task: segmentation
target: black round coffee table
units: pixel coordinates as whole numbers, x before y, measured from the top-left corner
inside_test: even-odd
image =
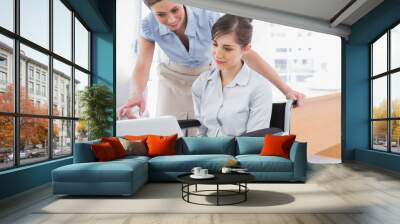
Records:
[[[219,173],[213,174],[215,177],[211,179],[194,179],[190,177],[191,173],[186,174],[178,175],[177,180],[182,183],[182,199],[187,202],[190,203],[202,205],[217,205],[217,206],[238,204],[247,201],[247,193],[249,190],[246,184],[255,180],[255,178],[253,175],[246,173],[231,173],[225,174]],[[190,196],[216,197],[216,204],[206,204],[194,202],[190,200]],[[233,196],[241,196],[239,200],[229,203],[221,203],[221,197],[230,197]],[[198,190],[196,185],[216,185],[216,190]],[[237,190],[228,190],[220,189],[220,185],[234,185],[238,186]],[[194,191],[190,191],[190,186],[194,186],[192,185],[196,186]],[[204,193],[215,192],[215,194],[206,194]]]

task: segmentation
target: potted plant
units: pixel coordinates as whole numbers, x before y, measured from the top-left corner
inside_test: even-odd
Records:
[[[112,126],[113,105],[113,94],[107,86],[100,84],[96,84],[87,87],[79,93],[79,104],[81,111],[81,119],[84,121],[79,124],[84,124],[87,128],[89,141],[90,140],[96,139],[107,136],[110,136],[110,134],[107,130]]]

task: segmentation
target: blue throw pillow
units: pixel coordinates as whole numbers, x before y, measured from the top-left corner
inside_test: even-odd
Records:
[[[235,143],[233,137],[182,137],[180,144],[180,154],[187,154],[191,155],[200,154],[219,154],[234,155],[235,151]]]
[[[259,154],[263,146],[264,142],[264,137],[238,137],[236,138],[237,144],[236,153],[237,155],[250,154]]]

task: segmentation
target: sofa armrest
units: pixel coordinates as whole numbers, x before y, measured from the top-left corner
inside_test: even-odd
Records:
[[[91,150],[91,145],[94,144],[100,143],[99,139],[94,141],[79,143],[75,143],[74,148],[73,159],[73,163],[78,163],[95,162],[96,160]]]
[[[293,144],[290,151],[290,159],[293,163],[294,169],[294,177],[293,177],[295,181],[304,181],[306,180],[307,168],[307,143],[301,142],[297,142],[297,141],[293,143]]]

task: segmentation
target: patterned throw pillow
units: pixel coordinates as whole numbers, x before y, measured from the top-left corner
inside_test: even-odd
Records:
[[[144,142],[140,140],[128,140],[123,138],[119,138],[120,141],[122,145],[125,150],[127,155],[132,155],[145,156],[147,155],[147,151],[146,146]]]

